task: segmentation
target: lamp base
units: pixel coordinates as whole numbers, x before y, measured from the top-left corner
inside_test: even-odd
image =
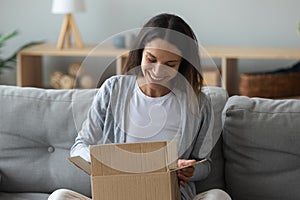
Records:
[[[75,21],[72,15],[73,14],[66,14],[61,29],[60,35],[58,40],[57,47],[59,49],[63,49],[64,47],[64,46],[66,39],[68,43],[68,47],[70,47],[72,46],[71,39],[71,32],[73,32],[75,39],[76,47],[81,48],[83,48],[83,44],[82,44],[78,29],[77,28]]]

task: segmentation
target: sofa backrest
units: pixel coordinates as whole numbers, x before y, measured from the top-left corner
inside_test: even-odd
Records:
[[[203,87],[203,91],[211,100],[211,104],[213,109],[214,115],[214,119],[213,136],[218,137],[217,142],[214,147],[211,154],[212,165],[211,166],[211,172],[207,178],[201,181],[196,182],[196,189],[198,193],[211,189],[216,188],[223,189],[225,188],[224,179],[224,165],[222,145],[222,140],[221,136],[222,128],[221,114],[224,107],[228,98],[228,94],[223,88],[210,86],[208,87]]]
[[[271,199],[286,199],[293,200],[300,199],[300,107],[300,100],[276,100],[257,98],[251,98],[240,96],[234,96],[229,98],[223,112],[223,137],[225,165],[225,175],[226,189],[233,199],[243,200],[250,199],[262,200]]]
[[[68,188],[77,191],[86,195],[90,195],[90,181],[89,176],[69,163],[66,159],[69,155],[69,151],[77,134],[77,129],[80,128],[82,123],[85,118],[96,90],[49,90],[33,88],[21,88],[13,86],[0,86],[0,182],[0,191],[7,192],[42,192],[49,193],[59,188]]]
[[[69,155],[69,151],[86,116],[96,91],[97,90],[49,90],[34,88],[21,88],[13,86],[0,86],[0,191],[7,192],[41,192],[50,193],[56,189],[63,188],[71,189],[86,195],[90,196],[90,180],[89,176],[68,162],[66,159]],[[198,192],[212,188],[224,188],[223,160],[220,141],[213,150],[212,156],[213,164],[211,175],[203,182],[199,182],[196,184]],[[217,87],[204,87],[203,90],[211,99],[215,117],[215,122],[213,132],[213,136],[219,136],[222,130],[221,121],[221,112],[227,100],[227,94],[224,89]]]

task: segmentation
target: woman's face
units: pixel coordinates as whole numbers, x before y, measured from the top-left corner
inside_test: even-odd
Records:
[[[142,71],[145,78],[145,83],[148,88],[154,90],[165,90],[168,86],[169,81],[175,77],[178,72],[179,67],[181,62],[181,51],[174,45],[162,39],[158,38],[146,44],[146,45],[143,51],[141,65]]]

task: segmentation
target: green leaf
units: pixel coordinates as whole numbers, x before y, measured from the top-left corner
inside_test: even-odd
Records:
[[[6,60],[10,61],[14,60],[15,62],[18,52],[25,48],[35,45],[44,43],[44,41],[36,41],[34,42],[30,42],[20,47],[13,55],[6,59]]]
[[[0,58],[0,75],[1,73],[1,69],[6,68],[11,68],[11,69],[15,67],[16,61],[17,56],[18,52],[25,48],[35,45],[40,44],[45,42],[43,41],[33,41],[35,42],[30,42],[20,47],[14,54],[9,57],[5,59]],[[0,37],[0,48],[2,47],[5,41],[17,35],[18,33],[19,32],[15,31],[11,33],[2,37]]]
[[[2,46],[3,43],[7,40],[17,35],[18,33],[18,31],[13,31],[13,32],[9,34],[2,37],[0,37],[0,45]]]

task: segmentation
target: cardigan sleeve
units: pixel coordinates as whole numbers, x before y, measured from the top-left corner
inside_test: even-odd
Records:
[[[206,140],[206,138],[208,138],[212,137],[212,132],[214,122],[213,115],[212,107],[210,101],[210,100],[206,95],[202,94],[200,98],[200,124],[199,129],[193,148],[191,155],[191,159],[196,159],[197,161],[205,158],[208,160],[206,162],[196,165],[193,177],[191,177],[191,181],[197,181],[205,179],[209,174],[211,170],[211,164],[210,153],[213,147],[211,143],[208,141],[212,141],[210,140]]]
[[[109,100],[111,92],[111,82],[113,82],[109,79],[105,81],[98,91],[94,98],[91,106],[88,112],[87,117],[82,126],[82,127],[77,136],[74,144],[71,148],[70,153],[71,156],[80,156],[84,159],[89,162],[91,161],[90,157],[90,153],[89,146],[99,143],[103,140],[103,131],[107,109],[109,105]]]

